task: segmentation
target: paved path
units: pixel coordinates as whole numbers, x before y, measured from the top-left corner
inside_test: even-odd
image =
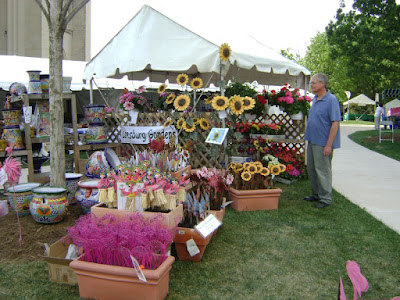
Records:
[[[376,218],[400,234],[400,162],[379,154],[357,144],[348,138],[348,135],[356,131],[365,130],[372,130],[374,126],[359,126],[343,125],[343,122],[340,129],[341,131],[341,148],[334,151],[333,160],[333,188],[351,201],[367,211]],[[389,143],[387,140],[381,143]]]

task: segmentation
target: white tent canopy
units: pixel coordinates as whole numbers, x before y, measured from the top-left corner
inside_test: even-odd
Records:
[[[293,87],[305,88],[307,83],[306,76],[310,74],[309,70],[284,57],[268,47],[252,39],[238,42],[228,40],[215,43],[203,38],[160,13],[149,6],[145,5],[132,19],[85,67],[84,78],[89,80],[95,76],[99,78],[109,77],[114,78],[120,78],[126,74],[130,80],[143,80],[147,78],[152,82],[164,82],[168,79],[171,83],[175,83],[177,74],[185,73],[191,76],[198,76],[202,78],[204,83],[212,83],[217,85],[221,79],[219,74],[225,73],[225,80],[235,79],[241,82],[250,81],[256,81],[261,84],[278,85],[289,82]],[[225,68],[221,70],[219,54],[219,46],[225,42],[229,44],[232,50],[230,61]]]
[[[371,105],[375,105],[375,101],[371,100],[370,98],[363,94],[361,94],[343,103],[344,105],[348,105],[353,104],[360,106]]]
[[[400,101],[399,99],[395,99],[389,102],[384,105],[386,111],[388,111],[392,108],[400,107]]]

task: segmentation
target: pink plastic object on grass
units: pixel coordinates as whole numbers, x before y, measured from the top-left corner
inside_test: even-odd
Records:
[[[361,296],[362,292],[364,292],[368,291],[368,282],[366,278],[361,274],[361,271],[359,265],[354,261],[347,261],[346,266],[347,272],[350,279],[353,285],[354,294],[353,299],[353,300],[357,300],[357,296]]]

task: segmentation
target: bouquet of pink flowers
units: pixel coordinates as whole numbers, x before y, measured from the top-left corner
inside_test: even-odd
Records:
[[[139,94],[143,94],[146,90],[145,86],[141,86],[135,91],[129,91],[125,88],[123,94],[119,99],[120,107],[121,109],[126,111],[130,111],[134,109],[138,110],[140,112],[144,112],[146,108],[148,110],[150,106],[146,98]]]

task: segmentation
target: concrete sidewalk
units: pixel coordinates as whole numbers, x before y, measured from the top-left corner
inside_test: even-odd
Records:
[[[345,125],[341,122],[341,148],[334,151],[333,160],[333,188],[351,201],[367,211],[373,216],[400,234],[400,162],[379,154],[357,144],[348,138],[348,135],[356,131],[365,130],[374,130],[373,125],[369,126]],[[381,143],[390,143],[388,140]]]

